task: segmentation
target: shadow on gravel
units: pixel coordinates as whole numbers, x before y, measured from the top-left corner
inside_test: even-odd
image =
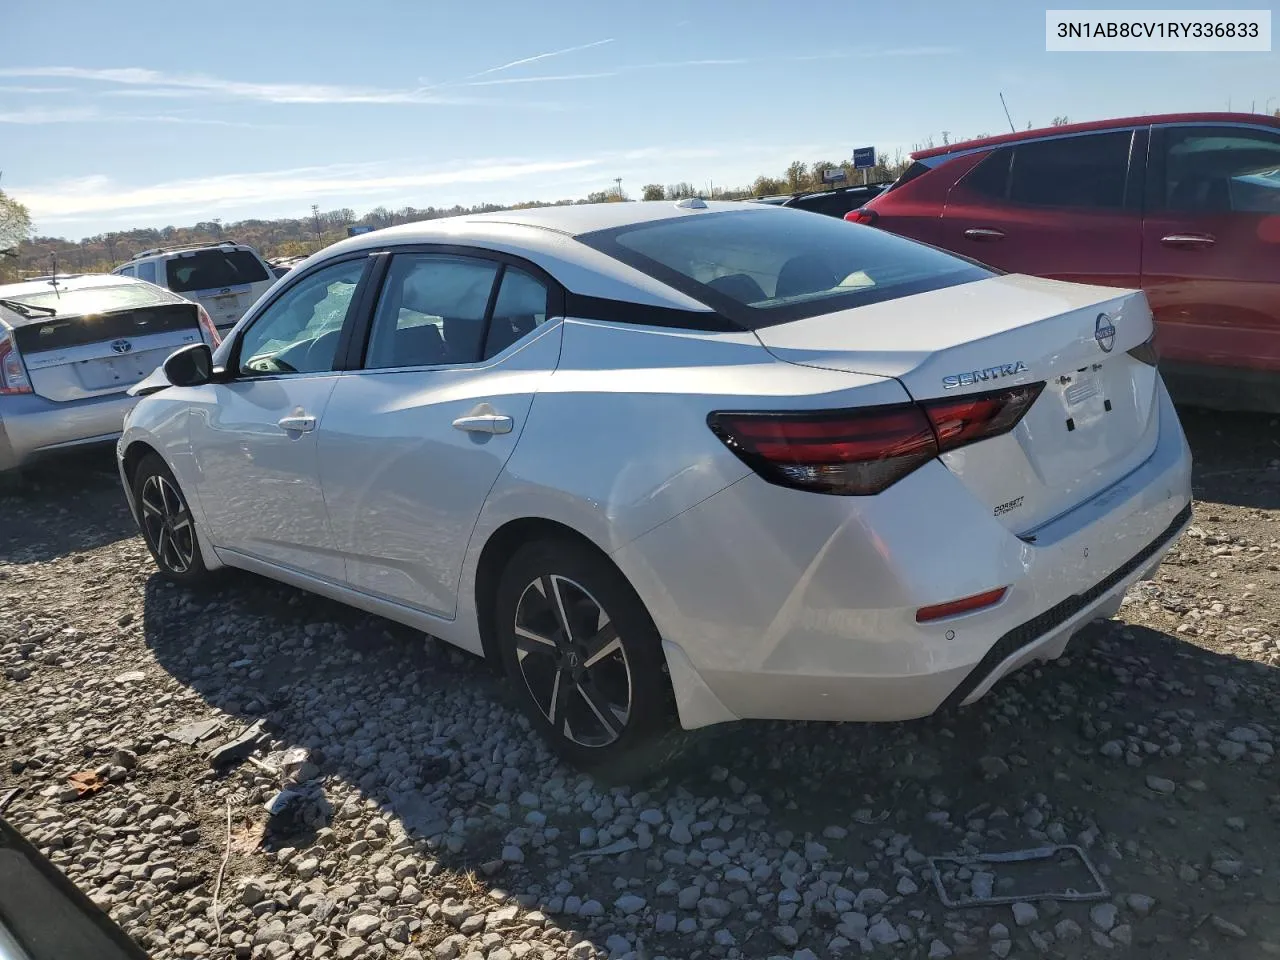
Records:
[[[135,535],[137,531],[122,490],[112,450],[105,448],[53,458],[26,469],[8,488],[0,487],[0,563],[21,563],[42,562],[107,545]]]
[[[1200,649],[1169,635],[1116,622],[1092,625],[1076,638],[1064,659],[1011,676],[980,704],[946,716],[888,725],[745,723],[716,729],[686,762],[626,791],[593,790],[589,780],[558,766],[514,710],[501,683],[481,664],[404,628],[250,575],[231,573],[210,593],[192,594],[152,577],[146,585],[145,635],[161,666],[219,710],[247,722],[266,717],[278,742],[310,748],[333,820],[303,813],[268,824],[264,847],[306,849],[328,825],[339,837],[328,856],[363,850],[371,804],[422,834],[423,855],[445,869],[424,887],[439,903],[500,890],[609,953],[625,934],[654,956],[714,950],[719,910],[734,910],[733,937],[742,957],[784,953],[770,929],[778,923],[779,870],[732,883],[721,871],[758,855],[793,868],[842,870],[846,887],[882,889],[899,919],[914,907],[940,919],[944,910],[921,877],[920,856],[974,848],[985,853],[1065,841],[1087,846],[1114,893],[1150,895],[1160,905],[1151,919],[1127,918],[1141,956],[1174,956],[1191,938],[1218,958],[1252,958],[1258,940],[1279,941],[1280,796],[1260,746],[1220,747],[1233,727],[1275,724],[1280,688],[1275,669]],[[841,920],[818,907],[790,921],[802,944],[823,951]],[[244,785],[242,811],[263,821],[272,781],[246,764],[227,776]],[[1011,920],[1008,907],[960,911],[961,938]],[[678,931],[613,906],[620,893],[640,896],[652,912],[692,923]],[[1090,931],[1089,904],[1040,905],[1050,930],[1060,913]],[[702,878],[702,896],[730,906],[678,910],[674,893]],[[1237,942],[1204,926],[1212,913],[1249,930],[1250,940]],[[1056,957],[1093,957],[1101,947],[1088,936],[1055,948]],[[673,806],[689,811],[693,841],[677,842],[669,834]],[[603,912],[592,920],[562,912],[572,897],[597,901]],[[625,812],[634,805],[668,812],[650,832]],[[593,857],[588,852],[622,839],[648,845],[627,852]],[[424,951],[454,930],[441,922],[417,943]],[[1249,864],[1239,876],[1224,876],[1209,865],[1226,860]],[[1251,824],[1247,835],[1231,828],[1231,816]]]
[[[1178,411],[1194,457],[1193,490],[1197,500],[1265,509],[1280,508],[1280,419],[1273,415],[1217,412],[1193,408],[1183,408]]]

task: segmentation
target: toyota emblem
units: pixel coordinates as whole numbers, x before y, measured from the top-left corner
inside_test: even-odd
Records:
[[[130,341],[123,339],[112,341],[111,346],[112,350],[118,354],[124,354],[129,353],[132,349],[132,345]]]
[[[1116,333],[1116,329],[1107,313],[1100,313],[1096,319],[1094,336],[1099,346],[1103,352],[1108,353],[1113,349]]]

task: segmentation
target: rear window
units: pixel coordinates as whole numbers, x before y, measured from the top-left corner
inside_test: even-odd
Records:
[[[166,262],[167,287],[176,292],[182,293],[248,284],[268,279],[268,274],[259,259],[252,252],[237,250],[207,250],[175,257]]]
[[[158,305],[65,319],[60,316],[18,327],[16,333],[19,348],[25,353],[29,354],[124,338],[134,338],[198,328],[198,319],[195,305],[190,303],[168,303]]]
[[[59,317],[91,315],[156,304],[173,302],[174,298],[153,287],[132,283],[97,287],[53,290],[15,295],[6,298],[27,304],[55,309]]]
[[[876,229],[783,208],[759,208],[751,211],[697,214],[581,235],[577,239],[697,299],[737,323],[750,329],[888,300],[995,276],[992,271],[960,257]]]

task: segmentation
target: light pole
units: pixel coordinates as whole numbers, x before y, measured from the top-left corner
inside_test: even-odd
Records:
[[[1272,96],[1267,98],[1264,104],[1264,113],[1270,113],[1270,103],[1278,98],[1276,96]]]

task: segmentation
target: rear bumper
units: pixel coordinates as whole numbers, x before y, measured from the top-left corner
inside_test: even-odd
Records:
[[[912,719],[983,696],[999,678],[1033,660],[1058,657],[1072,635],[1091,620],[1115,614],[1129,585],[1153,570],[1190,518],[1190,453],[1172,404],[1161,387],[1159,440],[1150,458],[1111,487],[1034,532],[1034,543],[1014,535],[992,517],[940,462],[928,465],[873,499],[828,497],[783,490],[750,476],[619,550],[613,557],[643,598],[664,639],[682,722],[687,728],[736,718],[881,721]],[[1009,587],[1002,602],[985,610],[924,625],[914,622],[917,608],[1002,587]]]
[[[124,418],[137,400],[124,394],[74,401],[54,402],[34,394],[0,397],[0,471],[18,468],[42,456],[85,445],[113,442],[122,432]]]

